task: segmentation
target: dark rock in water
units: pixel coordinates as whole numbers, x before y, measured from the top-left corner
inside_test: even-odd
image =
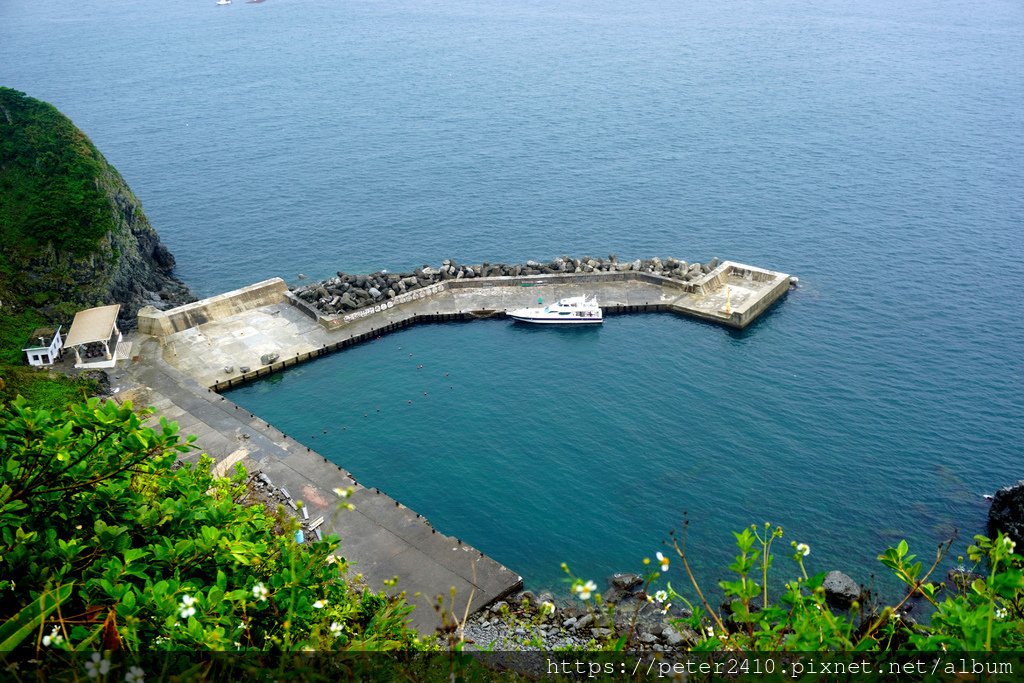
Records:
[[[165,272],[171,272],[174,268],[176,264],[175,258],[168,249],[162,242],[158,242],[153,249],[152,256],[157,266]]]
[[[849,576],[839,571],[833,570],[826,575],[822,585],[825,592],[827,602],[832,606],[845,609],[858,599],[861,593],[860,586]]]
[[[643,579],[640,575],[632,573],[616,573],[609,578],[610,585],[615,588],[622,591],[630,591],[643,583]]]
[[[970,586],[974,581],[983,577],[980,575],[969,571],[962,567],[958,567],[948,570],[946,578],[946,583],[953,587],[956,592],[965,593],[970,590]]]
[[[998,490],[994,495],[988,515],[988,535],[993,538],[1001,531],[1012,539],[1019,547],[1024,548],[1022,544],[1024,540],[1024,481],[1019,481],[1015,484]]]

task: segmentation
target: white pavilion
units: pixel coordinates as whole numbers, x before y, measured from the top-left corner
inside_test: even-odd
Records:
[[[76,314],[64,342],[64,348],[70,348],[74,350],[76,361],[75,368],[112,368],[119,358],[118,347],[124,337],[117,326],[117,318],[120,308],[120,303],[81,311]]]

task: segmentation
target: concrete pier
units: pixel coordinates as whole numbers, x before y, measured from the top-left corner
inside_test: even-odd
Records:
[[[467,606],[471,612],[520,588],[521,577],[473,547],[432,527],[428,520],[372,486],[372,482],[356,482],[349,473],[250,413],[201,385],[161,359],[160,344],[155,338],[138,338],[138,360],[116,369],[117,400],[156,408],[155,424],[160,415],[179,424],[180,434],[196,434],[198,446],[218,463],[216,472],[223,474],[240,462],[250,473],[261,472],[277,490],[286,489],[294,501],[302,501],[311,521],[322,517],[321,532],[342,538],[338,554],[352,564],[350,575],[361,574],[367,585],[376,591],[385,587],[383,582],[397,576],[400,582],[390,592],[405,591],[409,602],[416,606],[411,622],[421,633],[430,634],[441,622],[434,608],[436,595],[448,596],[455,587],[456,601],[451,612],[461,617]],[[353,488],[353,510],[338,510],[339,499],[333,492],[333,488]]]
[[[324,517],[323,530],[342,538],[341,552],[375,590],[395,574],[417,608],[413,622],[419,629],[429,631],[439,624],[432,600],[456,587],[458,615],[468,606],[471,612],[521,587],[521,577],[477,550],[433,528],[428,521],[363,481],[356,484],[349,473],[216,393],[417,323],[499,317],[514,309],[584,294],[597,297],[606,314],[652,311],[673,312],[737,328],[746,327],[789,289],[789,275],[726,261],[696,280],[685,282],[645,272],[605,272],[486,277],[439,282],[345,314],[325,315],[291,292],[279,277],[168,311],[140,310],[136,355],[127,370],[121,395],[179,422],[182,432],[197,434],[199,445],[225,468],[239,461],[251,472],[258,471],[305,503],[311,518]],[[331,490],[353,486],[355,511],[335,512],[338,500]]]

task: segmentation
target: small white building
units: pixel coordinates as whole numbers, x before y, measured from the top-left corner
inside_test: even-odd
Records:
[[[29,346],[22,349],[26,354],[29,364],[33,366],[50,366],[60,357],[63,346],[63,341],[61,335],[61,327],[57,326],[56,330],[49,328],[38,328],[32,334],[28,342]]]
[[[118,353],[123,337],[117,326],[117,317],[121,304],[115,304],[85,310],[77,313],[64,341],[64,347],[74,349],[76,360],[75,368],[112,368],[119,357]]]

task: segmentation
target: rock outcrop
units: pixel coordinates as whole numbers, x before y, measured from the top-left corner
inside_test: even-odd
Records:
[[[843,609],[847,608],[860,597],[861,588],[852,578],[840,571],[831,571],[825,576],[822,586],[825,592],[826,600],[831,606]]]
[[[1020,548],[1024,548],[1024,481],[1020,481],[1015,484],[998,490],[993,498],[988,515],[988,535],[993,538],[1001,531],[1012,539]]]
[[[0,209],[0,297],[9,308],[32,307],[53,320],[68,323],[74,312],[84,307],[113,303],[122,304],[120,322],[125,329],[134,326],[138,308],[149,304],[164,309],[195,300],[186,285],[173,276],[175,260],[145,216],[140,203],[119,174],[79,129],[53,106],[7,88],[0,88]]]

